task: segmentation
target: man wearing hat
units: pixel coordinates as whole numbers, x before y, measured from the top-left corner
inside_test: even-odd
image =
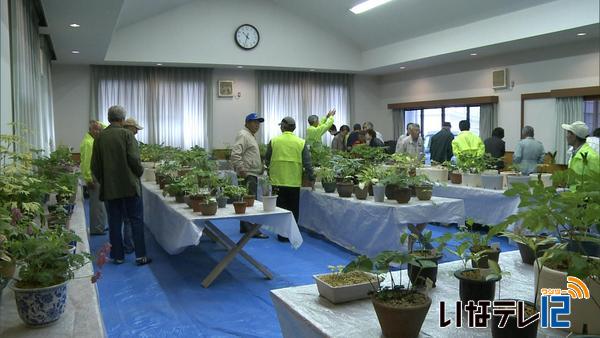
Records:
[[[309,180],[314,181],[314,176],[311,161],[310,153],[304,140],[293,134],[296,127],[296,123],[294,119],[290,117],[286,117],[279,123],[282,134],[274,138],[269,142],[266,153],[266,163],[274,190],[278,190],[277,206],[288,210],[292,212],[297,223],[298,222],[300,190],[304,170]],[[289,241],[289,239],[278,235],[278,241]]]
[[[249,194],[256,196],[257,192],[258,176],[262,175],[263,171],[263,167],[258,144],[255,137],[260,128],[260,124],[264,122],[264,118],[260,117],[255,113],[249,113],[245,119],[245,126],[238,133],[235,141],[232,147],[230,160],[234,169],[239,176],[245,179],[246,184]],[[240,233],[245,233],[252,229],[252,224],[245,221],[240,221]],[[265,239],[269,237],[260,232],[259,232],[252,237],[256,238]]]
[[[123,227],[123,247],[126,254],[133,253],[135,249],[134,245],[131,221],[125,217]],[[125,120],[123,124],[123,128],[130,130],[134,135],[137,135],[138,131],[144,129],[137,122],[135,119],[130,117]]]
[[[589,134],[588,126],[583,121],[577,121],[571,124],[562,124],[562,128],[567,131],[566,136],[568,145],[573,147],[571,159],[569,161],[568,168],[573,170],[577,178],[582,177],[582,174],[586,176],[585,180],[594,179],[598,179],[598,175],[600,175],[600,164],[599,155],[590,145],[586,143],[586,138]],[[575,188],[576,184],[571,184],[571,189]]]
[[[306,142],[311,146],[315,144],[322,144],[322,137],[332,126],[334,122],[334,118],[332,117],[336,114],[336,109],[330,110],[325,117],[320,123],[318,115],[312,115],[308,117],[309,126],[306,133]]]

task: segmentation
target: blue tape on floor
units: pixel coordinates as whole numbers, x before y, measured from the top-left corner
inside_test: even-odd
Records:
[[[186,249],[183,253],[173,256],[166,253],[154,239],[146,230],[147,253],[154,260],[150,265],[139,267],[134,264],[135,255],[128,255],[124,264],[116,265],[108,263],[104,266],[102,279],[98,283],[100,305],[108,337],[282,337],[277,317],[269,295],[269,290],[313,283],[312,274],[328,272],[327,265],[345,265],[356,256],[316,235],[302,232],[304,242],[298,250],[292,249],[289,243],[279,243],[274,235],[270,234],[271,238],[264,240],[251,240],[244,249],[273,272],[274,280],[266,280],[261,273],[244,260],[235,259],[208,289],[201,287],[201,281],[226,254],[225,248],[204,239],[198,246]],[[216,222],[220,229],[236,241],[241,237],[237,221]],[[105,236],[91,236],[90,244],[94,253],[109,239]],[[429,226],[435,237],[447,232],[456,232],[453,227]],[[503,251],[515,250],[505,239],[498,239]],[[446,253],[442,261],[456,260]]]

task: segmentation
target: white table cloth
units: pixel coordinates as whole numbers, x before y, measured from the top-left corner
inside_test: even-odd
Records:
[[[144,221],[146,226],[153,234],[158,243],[162,246],[164,250],[173,255],[182,252],[186,247],[198,245],[203,232],[206,221],[216,221],[226,219],[233,219],[246,220],[253,223],[263,224],[262,229],[266,229],[282,236],[289,238],[292,247],[297,248],[301,245],[303,240],[298,227],[290,211],[278,208],[273,212],[264,212],[262,202],[256,201],[253,207],[247,208],[246,214],[240,215],[235,214],[233,206],[228,204],[226,208],[219,209],[215,216],[203,216],[199,213],[195,213],[186,204],[176,203],[173,197],[164,197],[158,185],[151,182],[143,182]]]
[[[272,290],[271,295],[278,317],[283,335],[287,338],[296,337],[339,337],[350,338],[383,337],[372,303],[369,299],[334,305],[324,298],[320,297],[315,284],[302,286]],[[491,337],[490,328],[482,329],[456,328],[454,323],[455,313],[455,303],[459,298],[459,281],[450,273],[461,268],[463,264],[459,261],[440,264],[436,286],[429,294],[432,299],[432,303],[424,323],[419,337]],[[497,287],[496,299],[505,298],[514,298],[532,301],[534,296],[533,267],[522,263],[517,250],[501,254],[500,263],[504,271],[508,271],[512,274],[504,278]],[[439,328],[439,305],[441,300],[446,302],[446,317],[454,320],[449,327]],[[557,330],[539,328],[538,337],[565,337],[568,333]],[[406,270],[402,270],[402,280],[407,281]],[[466,325],[466,317],[463,315],[463,325]],[[400,276],[395,276],[396,281]]]
[[[354,252],[371,256],[385,250],[396,250],[400,248],[399,240],[401,235],[406,229],[406,224],[413,224],[434,222],[463,224],[465,220],[465,213],[463,201],[459,199],[454,199],[435,197],[430,201],[420,201],[416,198],[412,198],[408,204],[399,204],[395,201],[386,201],[382,203],[376,203],[370,195],[367,200],[358,200],[354,197],[348,198],[340,198],[337,193],[329,194],[319,189],[312,191],[308,189],[301,189],[299,225],[323,235],[332,241]]]
[[[460,199],[464,200],[465,216],[473,219],[477,223],[488,225],[494,225],[504,221],[505,218],[517,212],[520,199],[517,197],[511,197],[505,196],[503,190],[494,190],[458,185],[449,183],[446,185],[435,185],[433,189],[433,196]]]

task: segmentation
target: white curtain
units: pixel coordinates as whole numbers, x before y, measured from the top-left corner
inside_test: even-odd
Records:
[[[562,124],[570,124],[576,121],[583,121],[584,117],[584,102],[583,97],[566,97],[562,98],[556,98],[557,123],[555,129],[556,144],[557,148],[556,163],[561,164],[567,164],[567,154],[568,146],[566,140],[566,133],[564,129],[562,129]]]
[[[400,136],[405,134],[405,110],[403,109],[396,109],[392,111],[393,125],[393,134],[394,140],[398,140]]]
[[[348,74],[311,73],[276,71],[257,71],[259,106],[259,114],[263,115],[265,119],[264,126],[261,130],[264,143],[268,143],[271,139],[281,133],[278,125],[285,116],[292,116],[296,121],[296,129],[295,134],[304,138],[308,124],[307,119],[310,115],[317,115],[322,119],[330,109],[335,108],[337,112],[334,118],[334,123],[338,128],[342,125],[349,123],[352,112],[350,96],[353,78]],[[323,138],[323,144],[330,145],[332,140],[330,134],[326,133]]]
[[[91,118],[107,122],[108,108],[114,105],[121,105],[127,110],[127,117],[134,117],[143,128],[136,137],[142,142],[162,144],[184,148],[189,148],[196,145],[210,149],[211,129],[210,97],[211,87],[211,71],[207,69],[186,68],[139,67],[119,66],[92,66],[92,95]]]
[[[498,119],[497,104],[482,104],[480,107],[479,131],[479,135],[482,140],[486,140],[488,138],[492,136],[492,130],[498,126]]]
[[[39,18],[32,0],[10,1],[11,68],[12,72],[13,100],[13,117],[15,124],[15,133],[25,140],[35,148],[43,150],[47,154],[54,149],[54,119],[52,99],[51,72],[51,67],[50,63],[51,55],[45,36],[38,34]]]

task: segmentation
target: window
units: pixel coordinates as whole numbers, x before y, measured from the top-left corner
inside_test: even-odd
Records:
[[[470,131],[479,136],[480,106],[461,106],[459,107],[448,107],[421,109],[405,110],[405,124],[412,123],[418,123],[421,128],[421,133],[425,139],[437,133],[441,128],[443,122],[450,122],[452,126],[451,131],[457,135],[459,132],[459,122],[462,120],[466,120],[470,121]]]
[[[588,126],[590,130],[590,135],[595,129],[600,127],[600,115],[599,111],[600,99],[587,100],[587,98],[584,102],[584,121]]]
[[[467,107],[446,107],[445,110],[445,122],[451,122],[451,131],[456,134],[460,132],[459,127],[459,121],[467,119]]]
[[[423,109],[423,122],[421,126],[421,131],[423,135],[435,134],[441,129],[442,119],[442,108],[436,108],[432,109]]]

